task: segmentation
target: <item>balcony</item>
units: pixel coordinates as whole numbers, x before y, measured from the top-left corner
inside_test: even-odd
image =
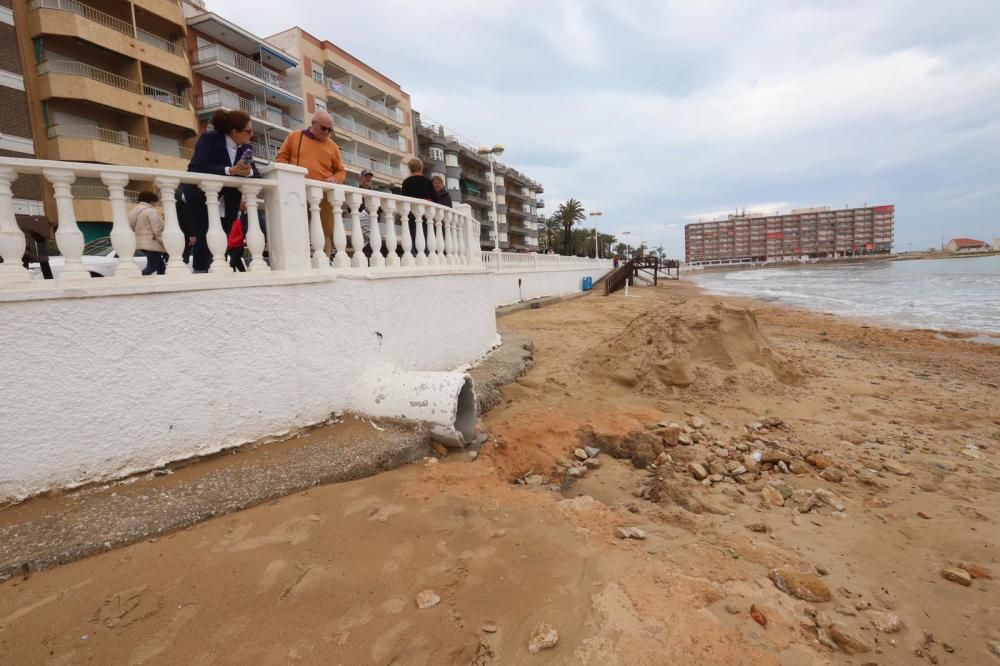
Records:
[[[124,130],[118,130],[92,125],[67,125],[50,125],[47,130],[52,159],[138,166],[159,166],[165,168],[185,169],[193,153],[192,149],[182,146],[154,141],[153,145],[145,138],[133,135]]]
[[[189,75],[185,54],[182,46],[163,37],[138,27],[127,21],[75,0],[30,0],[27,4],[32,35],[39,36],[46,34],[59,35],[83,39],[89,42],[146,62],[185,77]],[[123,35],[135,41],[122,40],[118,35]]]
[[[287,130],[295,129],[302,126],[303,121],[287,113],[251,99],[244,98],[230,91],[222,90],[215,90],[203,94],[196,97],[195,105],[198,112],[208,112],[220,109],[233,110],[237,109],[242,110],[250,115],[252,119],[271,127]]]
[[[382,103],[372,99],[346,85],[331,79],[327,79],[327,88],[333,93],[343,98],[348,99],[383,117],[388,118],[399,124],[404,124],[404,113],[399,109],[394,107],[389,107]]]
[[[341,156],[344,163],[358,171],[365,169],[369,169],[376,173],[400,180],[406,176],[404,165],[399,165],[394,167],[388,163],[379,161],[357,153],[347,151],[341,148]]]
[[[199,72],[209,74],[212,78],[223,81],[229,78],[228,73],[236,74],[228,82],[246,92],[257,93],[261,87],[268,87],[280,91],[282,95],[298,103],[302,103],[302,98],[293,89],[287,77],[263,66],[249,58],[219,45],[212,44],[199,49],[193,53],[191,58],[192,68]]]
[[[56,59],[45,59],[35,67],[41,83],[39,96],[43,99],[54,97],[95,101],[111,107],[151,116],[156,119],[190,129],[194,121],[187,99],[151,85],[142,85],[128,78],[77,61]]]
[[[539,209],[544,208],[545,204],[545,203],[543,199],[537,199],[535,203],[537,209],[538,208]]]
[[[405,152],[406,148],[406,143],[404,138],[398,136],[394,137],[390,135],[370,128],[360,124],[350,118],[335,113],[330,115],[332,115],[335,126],[379,144],[400,152]]]

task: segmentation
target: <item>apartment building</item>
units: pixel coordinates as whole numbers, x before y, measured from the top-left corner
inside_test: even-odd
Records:
[[[242,110],[249,114],[254,128],[254,154],[259,161],[273,160],[285,138],[291,131],[303,128],[304,105],[300,81],[296,73],[300,63],[298,59],[260,37],[252,34],[222,17],[192,4],[184,3],[188,34],[189,55],[193,74],[193,100],[201,132],[207,129],[210,117],[217,110]]]
[[[11,0],[0,0],[0,157],[27,158],[35,157],[34,145],[20,56],[18,51],[15,18]],[[42,201],[43,197],[39,176],[25,176],[17,179],[12,186],[15,213],[18,223],[22,226],[45,229],[47,224]]]
[[[690,224],[685,226],[685,253],[687,263],[695,265],[823,260],[891,254],[894,237],[894,204],[832,210],[828,206],[793,210],[786,214],[732,214],[727,219]]]
[[[192,78],[185,47],[185,23],[181,5],[175,0],[30,0],[12,3],[29,117],[37,158],[178,169],[186,168],[195,137],[196,121],[189,97]],[[86,239],[108,234],[112,222],[107,189],[98,178],[77,180],[73,186],[76,216]],[[51,218],[54,207],[49,186],[43,183],[43,197]],[[150,183],[132,182],[126,192],[133,198]]]
[[[310,117],[318,109],[327,111],[333,116],[335,136],[348,170],[348,182],[359,181],[361,170],[371,170],[375,175],[375,185],[385,187],[399,186],[406,175],[405,162],[413,153],[410,96],[395,82],[329,41],[320,40],[298,26],[267,38],[268,42],[294,56],[300,63],[292,75],[298,77],[305,102],[305,117]]]
[[[475,144],[427,117],[414,111],[414,141],[418,146],[418,153],[425,164],[425,173],[430,177],[441,175],[454,202],[468,203],[472,208],[474,217],[482,223],[480,244],[483,249],[492,249],[495,245],[493,233],[493,194],[495,183],[497,227],[500,248],[527,251],[537,251],[540,222],[536,211],[544,206],[544,201],[538,196],[544,192],[542,185],[502,163],[494,161],[492,177],[489,156],[480,155]]]

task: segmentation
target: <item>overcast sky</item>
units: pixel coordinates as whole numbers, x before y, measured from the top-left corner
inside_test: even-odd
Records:
[[[683,254],[683,224],[740,207],[756,210],[822,205],[896,204],[896,250],[939,245],[942,236],[1000,237],[1000,0],[903,0],[804,2],[774,0],[607,2],[540,0],[401,2],[323,2],[304,0],[249,5],[245,0],[208,0],[208,8],[262,37],[296,24],[338,45],[398,82],[411,96],[413,108],[478,143],[505,145],[504,161],[544,184],[547,214],[568,197],[579,198],[589,210],[601,210],[600,228],[664,246],[673,257]]]

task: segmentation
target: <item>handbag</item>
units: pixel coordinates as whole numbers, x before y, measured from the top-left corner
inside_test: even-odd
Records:
[[[234,250],[243,248],[245,240],[241,218],[238,216],[234,221],[228,236],[227,249]]]

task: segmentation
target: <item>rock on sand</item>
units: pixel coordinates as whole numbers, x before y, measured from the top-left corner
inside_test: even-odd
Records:
[[[790,595],[808,602],[826,602],[832,600],[832,593],[823,581],[816,575],[799,572],[787,565],[770,571],[769,577],[777,588]]]
[[[529,652],[535,654],[545,649],[553,648],[558,642],[559,638],[557,630],[549,624],[543,623],[539,623],[533,630],[529,640],[528,647]]]

